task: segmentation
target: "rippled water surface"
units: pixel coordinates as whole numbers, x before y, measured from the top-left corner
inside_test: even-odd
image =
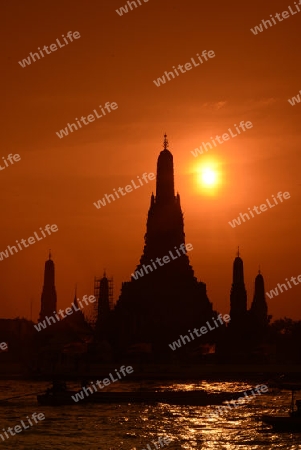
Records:
[[[151,442],[161,436],[167,436],[173,441],[163,448],[171,450],[187,449],[220,449],[233,450],[256,449],[281,449],[290,450],[301,449],[301,434],[272,433],[263,428],[258,418],[262,413],[285,414],[290,406],[290,392],[269,391],[268,395],[257,396],[246,404],[233,409],[217,417],[210,417],[210,413],[216,411],[216,406],[199,407],[183,406],[131,404],[115,405],[76,405],[60,407],[43,407],[38,405],[34,395],[12,400],[0,407],[0,429],[14,427],[34,412],[42,412],[46,416],[44,420],[15,436],[11,436],[0,444],[2,449],[33,450],[57,449],[112,450],[120,449],[131,450],[155,450],[155,445]],[[236,382],[203,382],[197,385],[192,384],[162,383],[155,382],[138,385],[144,388],[189,389],[204,388],[210,391],[243,391],[253,385]],[[1,381],[1,399],[33,392],[43,391],[50,383],[42,383],[11,381]],[[137,384],[121,384],[117,390],[125,390],[137,389]]]

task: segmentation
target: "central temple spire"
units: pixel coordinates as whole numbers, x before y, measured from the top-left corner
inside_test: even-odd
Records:
[[[169,150],[167,149],[168,145],[167,135],[165,133],[164,138],[164,150],[162,150],[158,158],[157,167],[156,192],[156,202],[160,204],[173,203],[175,195],[174,192],[174,178],[173,157]]]
[[[113,339],[117,339],[120,349],[125,350],[134,344],[143,343],[152,343],[154,354],[163,355],[169,358],[171,353],[167,344],[171,339],[180,334],[185,330],[203,323],[212,318],[213,310],[207,295],[205,283],[198,281],[195,276],[187,254],[172,256],[176,250],[185,244],[184,221],[181,207],[179,194],[175,195],[174,186],[174,172],[173,157],[168,148],[167,134],[164,134],[163,148],[158,156],[157,169],[156,196],[152,194],[148,214],[144,239],[145,243],[140,260],[130,281],[123,283],[121,293],[114,312],[117,333]]]

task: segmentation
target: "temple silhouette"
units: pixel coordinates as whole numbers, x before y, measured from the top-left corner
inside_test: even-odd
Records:
[[[260,270],[259,270],[257,275],[255,279],[255,287],[253,300],[251,306],[249,313],[251,324],[255,327],[258,338],[260,338],[263,336],[267,329],[270,319],[268,315],[268,308],[267,303],[265,299],[265,295],[264,280]]]
[[[56,311],[57,305],[57,297],[55,285],[55,271],[54,264],[51,258],[51,254],[49,250],[49,259],[45,263],[44,277],[44,281],[42,293],[41,298],[41,309],[40,314],[39,321],[43,321],[46,316],[51,316]]]
[[[249,310],[247,306],[247,292],[245,286],[243,261],[240,256],[239,247],[238,252],[233,264],[233,279],[230,294],[230,314],[231,320],[229,323],[226,336],[219,348],[222,354],[234,360],[246,361],[252,359],[252,355],[264,354],[261,345],[268,340],[268,326],[271,318],[268,314],[268,307],[265,297],[264,280],[260,270],[255,279],[253,300]]]
[[[238,253],[234,261],[233,266],[233,280],[231,288],[230,297],[230,313],[231,321],[228,326],[237,333],[242,333],[245,329],[247,321],[247,293],[245,288],[243,262],[239,255],[239,248]]]
[[[247,293],[245,288],[243,262],[239,254],[239,250],[233,264],[233,281],[230,294],[230,314],[231,320],[228,327],[238,335],[243,336],[246,334],[250,335],[249,327],[256,328],[256,333],[262,335],[267,328],[269,322],[267,302],[265,298],[264,281],[260,269],[255,279],[254,297],[249,311],[247,308]]]
[[[144,238],[144,245],[141,256],[129,280],[122,283],[121,293],[115,306],[113,300],[113,278],[109,278],[104,270],[103,277],[94,277],[94,295],[97,301],[91,306],[93,314],[85,308],[81,309],[76,289],[74,298],[64,299],[63,305],[70,307],[73,301],[73,313],[63,318],[58,317],[57,296],[55,284],[55,265],[50,252],[44,267],[43,284],[39,317],[37,325],[25,319],[1,319],[1,339],[8,343],[8,351],[1,355],[6,365],[11,363],[11,372],[18,363],[21,372],[39,376],[43,374],[86,375],[94,368],[98,371],[101,364],[114,363],[119,360],[142,364],[147,363],[164,363],[182,362],[175,367],[189,367],[190,363],[246,364],[253,363],[279,363],[301,362],[301,323],[287,318],[271,321],[265,296],[264,279],[260,269],[255,277],[253,299],[248,308],[247,294],[244,277],[244,264],[239,249],[234,259],[229,299],[229,322],[199,337],[191,339],[191,331],[216,322],[218,314],[207,296],[206,284],[195,277],[187,252],[189,244],[194,246],[193,242],[186,243],[183,215],[179,193],[175,193],[173,156],[168,147],[167,135],[157,161],[156,192],[151,195]],[[168,346],[176,341],[188,344],[177,348]]]
[[[168,147],[168,141],[165,133],[163,147],[157,160],[156,193],[151,195],[142,254],[130,281],[123,282],[119,298],[114,308],[113,301],[113,278],[108,278],[105,271],[102,277],[94,277],[94,294],[97,300],[94,304],[93,321],[86,316],[87,311],[78,311],[41,331],[41,344],[45,349],[49,343],[56,343],[58,352],[68,353],[68,349],[80,348],[82,352],[83,345],[89,345],[90,359],[108,360],[120,357],[151,353],[153,361],[167,361],[174,358],[176,354],[171,354],[168,344],[182,335],[187,335],[189,331],[203,326],[218,315],[208,298],[205,283],[197,280],[187,254],[185,239],[184,222],[179,193],[175,193],[173,156]],[[269,320],[267,304],[265,299],[264,280],[260,272],[256,276],[253,302],[248,310],[246,289],[244,279],[244,267],[239,250],[233,262],[233,276],[230,294],[230,322],[192,342],[177,351],[176,357],[200,358],[205,352],[204,348],[214,346],[216,358],[248,359],[266,340]],[[39,322],[45,321],[49,324],[49,317],[56,313],[57,303],[55,284],[55,268],[49,252],[49,259],[45,262],[44,279]],[[77,295],[75,291],[74,305],[78,308]]]
[[[114,312],[115,330],[119,330],[116,344],[124,350],[130,345],[141,343],[147,343],[152,344],[153,350],[157,353],[168,351],[167,343],[191,327],[198,326],[212,318],[213,314],[212,305],[207,296],[205,283],[197,280],[186,253],[159,267],[155,262],[157,259],[169,255],[185,243],[184,223],[179,192],[175,196],[174,183],[174,172],[173,157],[168,148],[167,136],[165,134],[163,148],[157,160],[156,196],[152,192],[146,227],[145,243],[142,255],[135,271],[144,270],[145,276],[122,283],[121,293]]]
[[[98,278],[96,277],[94,281],[94,294],[97,300],[95,307],[95,340],[100,341],[107,339],[109,332],[111,312],[113,308],[113,280],[108,278],[104,270],[103,278]]]

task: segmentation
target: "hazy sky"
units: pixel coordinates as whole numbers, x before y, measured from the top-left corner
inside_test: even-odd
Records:
[[[13,1],[1,3],[2,29],[2,123],[0,161],[10,153],[19,153],[21,160],[0,171],[1,226],[0,251],[19,240],[28,238],[48,224],[58,224],[57,232],[0,262],[0,317],[30,316],[30,300],[33,300],[33,320],[38,318],[43,280],[44,263],[51,247],[55,264],[58,307],[68,307],[73,298],[74,284],[78,283],[78,297],[93,294],[94,275],[102,275],[104,267],[114,278],[114,298],[118,298],[122,281],[129,280],[141,256],[151,192],[155,189],[155,180],[98,210],[92,203],[145,173],[156,172],[156,159],[162,149],[163,133],[167,132],[175,167],[175,187],[180,194],[185,223],[186,242],[194,246],[189,256],[197,277],[206,283],[208,295],[216,310],[228,313],[233,261],[239,244],[244,264],[249,307],[253,297],[254,281],[260,263],[267,290],[301,273],[300,254],[300,123],[301,103],[291,107],[287,99],[297,95],[301,88],[300,37],[301,13],[296,14],[255,36],[250,30],[272,14],[281,13],[294,4],[288,0],[269,2],[202,2],[195,0],[150,0],[120,17],[115,10],[126,4],[125,0],[95,1]],[[284,316],[300,319],[300,284],[268,302],[270,314],[277,318]],[[252,122],[253,128],[196,158],[190,152],[212,136],[222,134],[243,120]],[[290,193],[290,199],[233,229],[228,222],[255,205],[260,205],[280,191]],[[107,102],[117,102],[118,109],[61,139],[55,133],[79,117],[87,116]],[[174,67],[189,62],[204,50],[214,50],[216,57],[159,87],[152,82]],[[53,44],[69,31],[78,31],[82,37],[23,68],[18,63],[40,48]],[[210,161],[218,167],[220,184],[212,196],[197,182],[197,170]]]

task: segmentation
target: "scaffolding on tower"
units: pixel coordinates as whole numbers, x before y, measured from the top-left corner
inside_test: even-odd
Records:
[[[113,291],[113,277],[108,278],[104,272],[103,277],[94,277],[94,295],[97,301],[93,305],[93,310],[90,321],[91,326],[95,329],[97,321],[102,319],[99,317],[105,309],[113,310],[114,306]]]

